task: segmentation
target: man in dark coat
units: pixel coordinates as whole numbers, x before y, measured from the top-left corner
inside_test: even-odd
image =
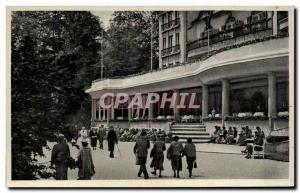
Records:
[[[58,137],[58,144],[54,145],[52,152],[51,159],[51,166],[55,166],[56,173],[55,178],[57,180],[67,180],[68,164],[67,162],[70,157],[70,152],[69,147],[65,141],[63,134]]]
[[[110,127],[110,128],[107,135],[108,149],[110,152],[110,157],[113,158],[114,158],[114,148],[115,144],[118,144],[118,139],[116,133],[112,127]]]
[[[137,157],[137,165],[141,165],[140,166],[138,174],[138,177],[140,177],[143,172],[144,178],[144,179],[148,179],[149,178],[148,173],[146,167],[146,162],[147,158],[148,150],[150,147],[150,143],[146,135],[147,135],[146,131],[143,130],[141,133],[141,136],[138,137],[136,141],[136,143],[134,147],[134,153]]]
[[[103,149],[103,144],[106,134],[106,133],[105,129],[103,125],[101,125],[97,134],[97,135],[99,142],[99,148],[102,149]]]

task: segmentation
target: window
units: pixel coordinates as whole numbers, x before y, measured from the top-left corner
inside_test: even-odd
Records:
[[[169,48],[173,46],[173,36],[172,35],[168,37],[168,46]]]
[[[172,19],[172,12],[169,12],[168,15],[168,21],[169,23]]]
[[[178,11],[175,11],[175,19],[179,18]]]
[[[180,41],[179,37],[180,39],[179,33],[176,33],[176,43],[175,41],[176,44],[174,45],[179,45],[179,39]]]
[[[165,13],[162,17],[162,23],[165,24],[166,22],[166,17]]]
[[[167,48],[166,47],[166,38],[163,38],[163,49]]]

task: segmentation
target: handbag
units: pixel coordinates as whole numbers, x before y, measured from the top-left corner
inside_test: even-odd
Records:
[[[195,168],[197,168],[197,162],[195,160],[193,166]]]

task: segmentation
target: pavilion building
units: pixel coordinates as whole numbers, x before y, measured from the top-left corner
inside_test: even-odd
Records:
[[[212,133],[215,125],[235,126],[239,129],[246,125],[252,127],[259,126],[268,132],[273,129],[287,128],[289,111],[289,45],[288,12],[284,11],[169,11],[160,13],[159,20],[159,68],[153,71],[130,76],[124,78],[95,80],[86,92],[90,94],[92,101],[91,121],[93,125],[115,125],[128,128],[159,128],[169,131],[178,127],[188,127],[189,124],[208,133]],[[147,108],[128,108],[127,103],[115,108],[102,109],[99,104],[100,97],[106,92],[135,94],[140,93],[144,96],[149,92],[162,93],[196,93],[195,103],[201,106],[197,109],[182,109],[166,107],[160,108],[160,101]],[[110,102],[114,103],[115,98],[109,98]]]

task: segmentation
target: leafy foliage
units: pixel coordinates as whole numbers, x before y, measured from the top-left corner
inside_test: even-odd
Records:
[[[151,12],[116,11],[113,15],[107,34],[106,41],[106,47],[104,56],[105,72],[105,77],[124,76],[144,71],[150,71],[151,57],[151,34],[153,38],[152,44],[153,48],[152,50],[153,54],[153,67],[154,69],[158,67],[158,12]],[[152,33],[150,32],[152,27]]]
[[[99,75],[94,70],[94,66],[98,63],[100,55],[99,54],[100,45],[97,39],[102,31],[99,21],[97,17],[88,12],[26,12],[14,12],[12,16],[12,55],[11,59],[12,63],[11,71],[12,91],[11,89],[12,106],[12,179],[16,180],[21,179],[35,179],[38,177],[49,177],[49,175],[40,172],[46,167],[36,163],[35,156],[43,156],[43,148],[47,145],[46,140],[53,140],[53,134],[58,131],[63,131],[67,129],[70,124],[74,124],[75,120],[70,117],[76,117],[78,113],[83,116],[78,121],[85,125],[89,124],[90,114],[90,103],[88,95],[84,93],[84,87],[90,84]]]
[[[36,156],[43,156],[43,148],[47,146],[47,141],[54,141],[56,132],[67,133],[69,128],[75,124],[88,126],[90,122],[90,98],[84,91],[86,87],[91,85],[91,81],[100,77],[100,48],[104,48],[105,77],[126,75],[150,69],[151,26],[153,26],[153,63],[158,66],[158,30],[157,13],[139,12],[115,12],[109,29],[105,33],[98,18],[89,12],[83,11],[19,11],[12,14],[11,39],[12,54],[11,59],[11,72],[12,126],[11,140],[12,148],[12,180],[30,180],[40,178],[47,178],[51,176],[47,171],[47,165],[37,163]],[[101,47],[99,39],[104,35],[104,42]]]

